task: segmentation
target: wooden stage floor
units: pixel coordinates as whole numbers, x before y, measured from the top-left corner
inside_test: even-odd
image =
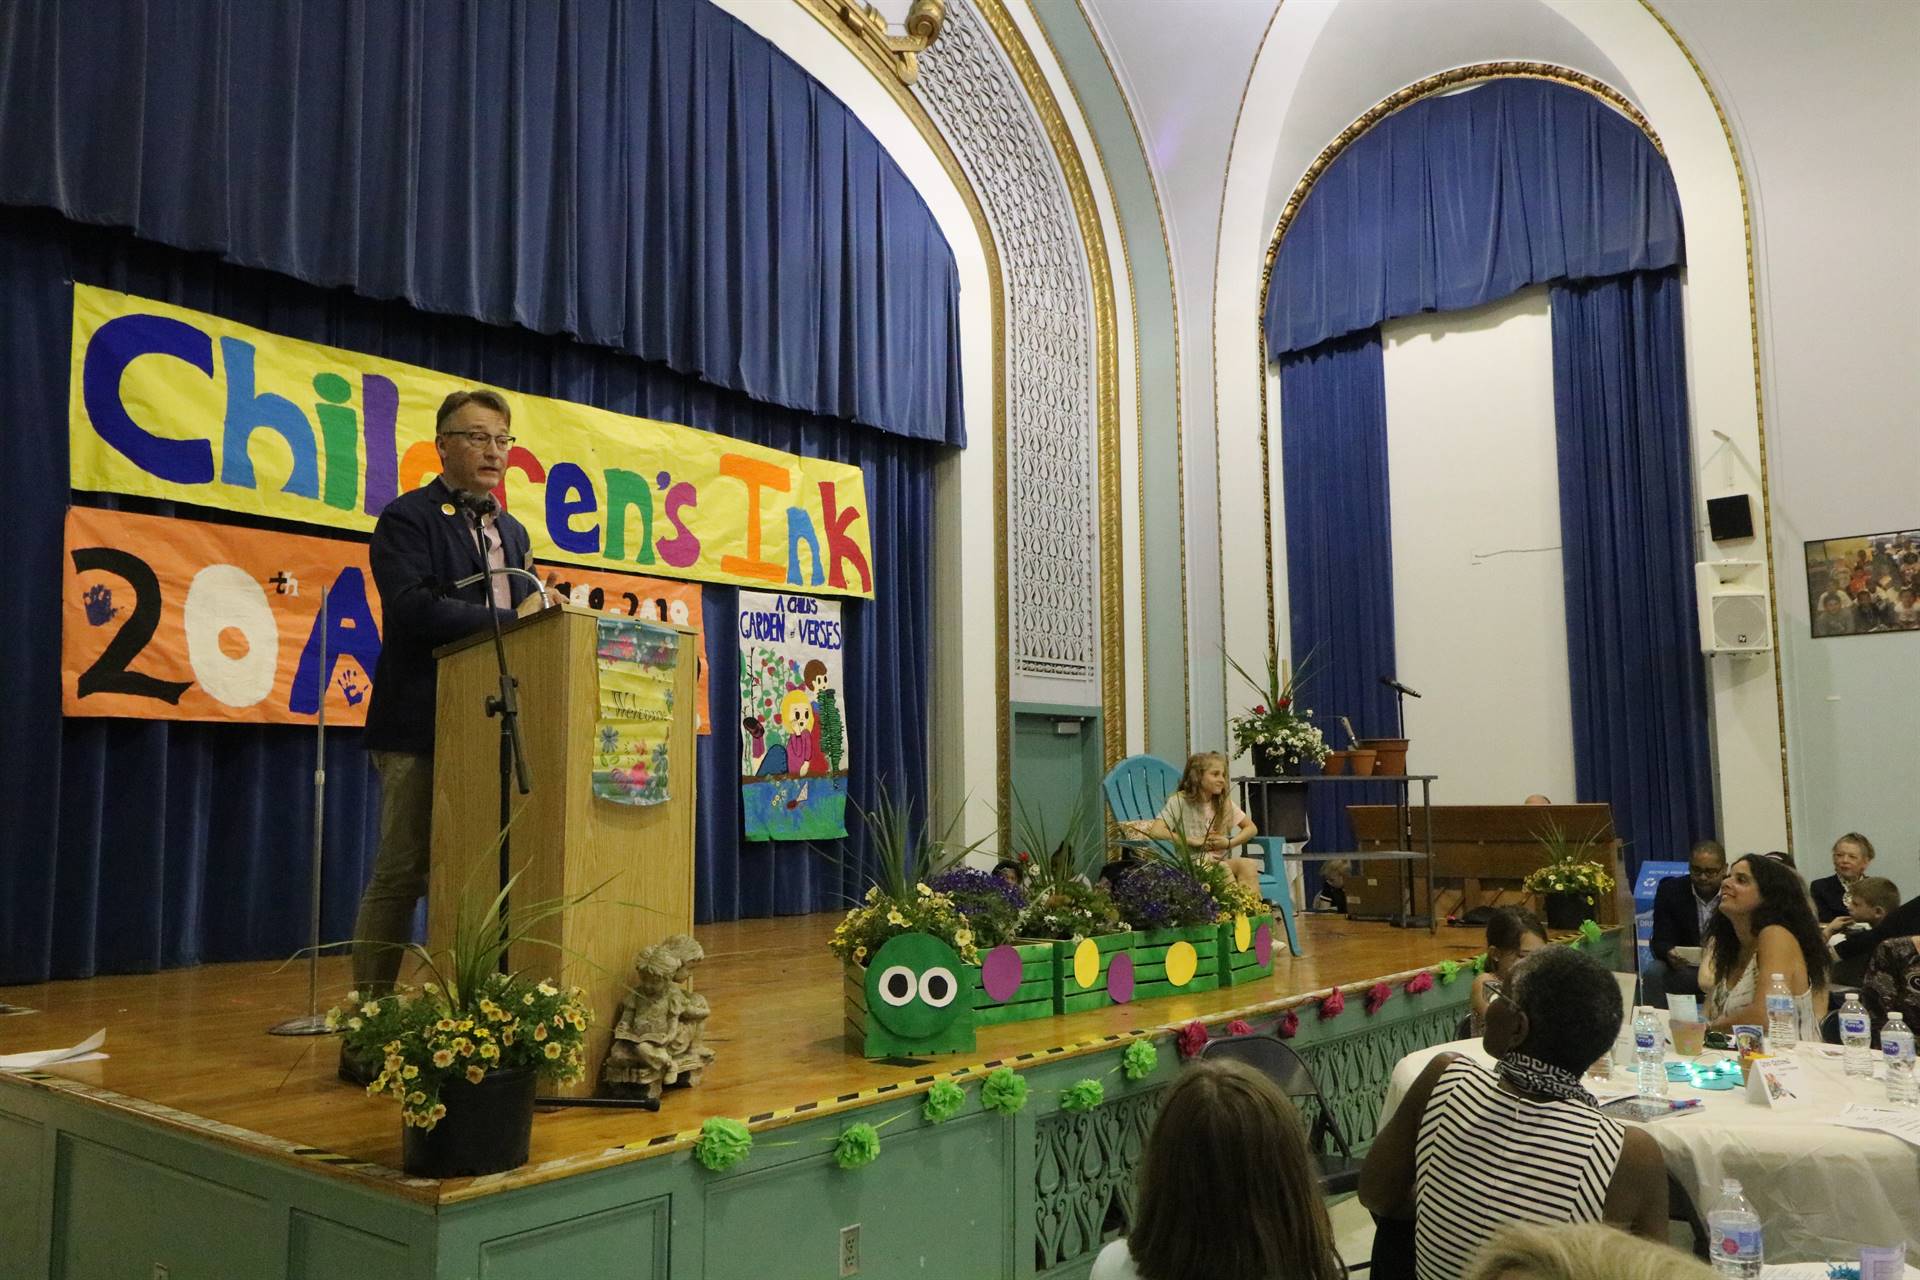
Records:
[[[704,925],[694,931],[708,954],[694,981],[713,1006],[708,1037],[718,1056],[699,1089],[670,1089],[659,1112],[581,1109],[545,1113],[536,1120],[530,1165],[480,1182],[436,1184],[381,1178],[400,1195],[445,1203],[676,1149],[710,1115],[750,1118],[815,1101],[812,1117],[855,1104],[846,1097],[887,1083],[911,1087],[933,1074],[1066,1046],[1104,1047],[1102,1038],[1267,1013],[1333,986],[1350,986],[1477,953],[1484,944],[1479,930],[1409,930],[1321,915],[1302,919],[1305,957],[1280,956],[1271,978],[1244,986],[981,1029],[975,1054],[932,1059],[925,1065],[890,1065],[849,1055],[842,1038],[842,970],[825,946],[837,914]],[[393,1170],[399,1166],[400,1127],[395,1107],[336,1079],[337,1039],[269,1037],[267,1027],[304,1011],[307,966],[246,963],[0,989],[0,1001],[32,1008],[35,1014],[0,1018],[0,1054],[69,1045],[104,1027],[109,1060],[75,1066],[60,1074],[90,1087],[169,1109],[156,1117],[226,1143],[290,1155],[290,1147],[316,1148]],[[322,1000],[345,992],[346,960],[322,961]],[[374,1174],[348,1166],[333,1170],[346,1176]]]

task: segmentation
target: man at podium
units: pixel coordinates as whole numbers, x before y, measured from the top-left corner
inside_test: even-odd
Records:
[[[503,622],[544,607],[537,580],[523,571],[531,566],[529,533],[494,500],[512,444],[509,405],[497,392],[478,388],[448,394],[436,413],[436,444],[441,474],[425,486],[397,497],[383,509],[373,533],[368,555],[384,613],[384,633],[363,740],[381,780],[381,815],[378,853],[356,917],[352,963],[354,987],[364,995],[385,993],[397,979],[402,947],[410,938],[413,912],[428,886],[436,677],[434,649],[490,625],[496,612]]]

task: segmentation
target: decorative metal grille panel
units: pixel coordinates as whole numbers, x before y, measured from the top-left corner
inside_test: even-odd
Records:
[[[1063,1262],[1096,1254],[1109,1232],[1123,1235],[1131,1223],[1135,1204],[1135,1174],[1165,1089],[1156,1089],[1102,1105],[1087,1113],[1059,1112],[1036,1121],[1036,1267],[1043,1272]]]
[[[1377,1131],[1380,1112],[1395,1064],[1410,1053],[1452,1040],[1465,1005],[1453,1004],[1400,1021],[1371,1026],[1364,1030],[1299,1048],[1349,1144],[1359,1152],[1370,1145]],[[1303,1112],[1303,1120],[1310,1125],[1315,1117]]]
[[[1098,573],[1093,326],[1088,268],[1064,178],[1020,83],[979,12],[966,0],[950,0],[940,38],[920,56],[915,93],[939,123],[980,197],[1000,251],[1005,299],[1008,565],[1013,675],[1085,684],[1085,702],[1098,705]]]

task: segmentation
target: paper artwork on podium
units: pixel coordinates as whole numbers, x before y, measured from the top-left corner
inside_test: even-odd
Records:
[[[825,839],[846,836],[847,771],[850,758],[842,662],[843,634],[840,603],[796,595],[742,591],[739,598],[740,684],[742,715],[742,791],[745,838],[752,841]]]
[[[597,620],[598,709],[592,783],[594,796],[625,805],[654,805],[669,799],[669,764],[668,735],[673,716],[675,670],[680,633],[638,620],[603,616]]]

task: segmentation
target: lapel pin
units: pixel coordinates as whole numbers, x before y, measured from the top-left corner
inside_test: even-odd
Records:
[[[443,514],[447,516],[452,516],[456,514],[456,510],[453,504],[449,503],[443,503],[440,508]]]

